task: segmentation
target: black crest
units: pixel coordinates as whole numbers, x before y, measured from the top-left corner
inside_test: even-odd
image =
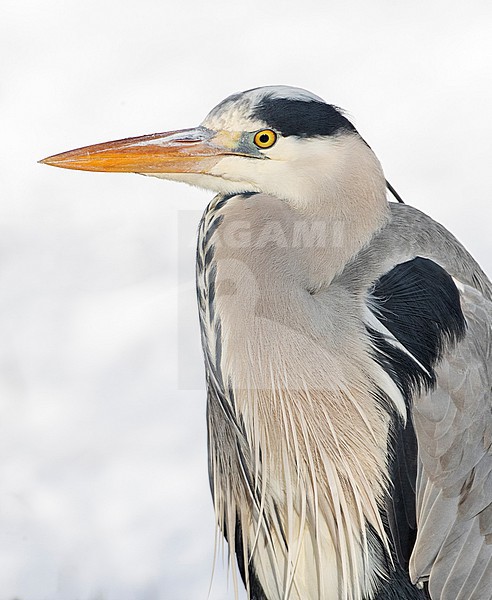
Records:
[[[288,98],[277,98],[271,95],[265,95],[253,110],[253,116],[266,123],[284,136],[312,137],[319,136],[329,136],[343,131],[356,132],[355,128],[339,109],[332,105],[319,101]]]

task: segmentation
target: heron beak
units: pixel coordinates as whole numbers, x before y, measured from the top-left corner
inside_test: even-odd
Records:
[[[224,155],[241,154],[234,151],[239,141],[239,134],[223,131],[217,132],[202,127],[148,135],[107,142],[84,147],[48,157],[39,162],[63,168],[89,171],[112,172],[128,172],[146,174],[169,173],[208,173]]]

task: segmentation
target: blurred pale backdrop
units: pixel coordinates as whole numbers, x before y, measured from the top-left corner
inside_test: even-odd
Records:
[[[36,164],[44,156],[90,143],[196,125],[215,104],[231,92],[267,84],[288,84],[304,87],[348,110],[358,128],[380,157],[389,179],[405,199],[446,224],[492,274],[492,115],[492,11],[490,0],[463,2],[444,0],[403,2],[302,0],[195,1],[1,0],[0,19],[0,600],[206,600],[213,564],[214,524],[207,480],[205,402],[193,284],[195,230],[210,193],[150,178],[62,171]],[[219,556],[210,600],[234,597]]]

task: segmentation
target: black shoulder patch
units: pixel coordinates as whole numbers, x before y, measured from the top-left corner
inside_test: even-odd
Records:
[[[349,120],[335,106],[321,102],[265,96],[254,108],[253,116],[265,122],[274,129],[278,131],[285,137],[293,135],[300,137],[329,136],[342,131],[356,132],[355,128]]]
[[[459,292],[450,275],[440,266],[428,259],[418,257],[395,267],[377,281],[372,292],[373,304],[371,308],[379,320],[420,364],[423,369],[407,355],[385,339],[383,335],[373,331],[370,332],[381,363],[407,397],[417,388],[430,389],[435,383],[434,368],[448,345],[457,343],[465,335],[466,323],[461,307]]]

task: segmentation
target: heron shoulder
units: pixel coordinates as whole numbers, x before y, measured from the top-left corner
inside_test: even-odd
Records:
[[[492,299],[492,284],[477,262],[453,234],[442,225],[416,208],[406,204],[389,203],[390,217],[387,223],[347,266],[340,276],[344,283],[353,289],[368,287],[397,265],[417,257],[429,259],[441,267],[458,282],[476,289],[487,298]]]
[[[490,590],[492,555],[492,507],[490,491],[484,484],[492,472],[492,457],[490,453],[492,384],[490,369],[492,358],[492,307],[490,282],[477,263],[451,233],[426,215],[409,206],[392,206],[392,219],[342,275],[348,285],[368,285],[370,304],[380,326],[379,332],[370,331],[376,358],[403,391],[411,418],[405,426],[395,420],[391,443],[390,475],[393,487],[388,507],[388,517],[397,556],[403,566],[409,565],[412,582],[429,582],[430,596],[448,599],[485,597]]]

